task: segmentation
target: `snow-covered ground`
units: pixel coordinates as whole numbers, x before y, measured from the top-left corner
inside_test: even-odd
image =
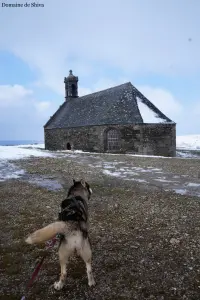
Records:
[[[42,152],[40,148],[43,148],[44,150],[44,144],[40,144],[36,145],[35,144],[33,145],[29,145],[11,146],[0,146],[0,161],[3,160],[12,160],[30,157],[31,156],[39,157],[44,156],[52,156],[52,154],[48,152],[43,151]]]
[[[15,147],[21,148],[32,149],[36,148],[34,149],[44,149],[45,147],[44,143],[40,143],[42,144],[30,144],[18,145]]]
[[[13,164],[8,161],[12,160],[23,159],[31,157],[46,157],[53,156],[53,154],[47,151],[41,150],[43,148],[44,150],[44,144],[33,144],[35,145],[30,145],[10,146],[0,146],[0,181],[3,181],[7,179],[15,178],[19,178],[24,172],[23,170],[19,169]]]
[[[28,145],[6,146],[0,146],[0,161],[5,160],[12,160],[26,158],[33,156],[37,157],[41,157],[54,156],[54,154],[53,153],[48,151],[44,151],[44,144],[32,144]],[[186,150],[200,150],[200,134],[198,135],[177,136],[177,149]],[[57,153],[75,154],[82,153],[82,151],[80,150],[76,150],[74,151],[57,151]],[[163,158],[160,156],[154,156],[157,158]],[[145,157],[142,155],[137,155],[137,154],[133,156],[141,156]],[[88,152],[83,152],[86,153],[90,153]],[[95,153],[92,154],[95,155]],[[187,157],[187,155],[184,156]]]
[[[200,150],[200,135],[196,134],[196,135],[177,136],[176,141],[177,145],[177,149],[192,150]]]
[[[89,155],[83,155],[82,150],[70,151],[59,151],[53,152],[44,150],[44,144],[32,144],[34,145],[0,146],[0,181],[4,181],[13,178],[22,178],[25,174],[25,172],[10,162],[11,160],[26,159],[32,157],[66,157],[69,159],[74,159],[84,166],[85,165],[99,169],[100,172],[109,176],[119,177],[125,180],[131,180],[139,183],[148,185],[150,181],[157,185],[161,185],[167,190],[173,190],[178,193],[194,195],[200,196],[200,183],[198,179],[194,182],[189,182],[188,178],[184,178],[185,175],[180,176],[176,176],[176,174],[167,174],[161,169],[153,168],[149,167],[145,168],[141,168],[127,165],[125,163],[120,162],[120,158],[109,163],[103,160],[105,159],[97,153],[92,153]],[[200,135],[191,135],[193,136],[177,137],[177,145],[181,151],[177,151],[178,156],[183,159],[191,157],[193,155],[189,152],[183,150],[190,149],[196,150],[200,149]],[[41,178],[41,183],[44,185],[45,178]],[[141,155],[136,155],[128,154],[126,155],[142,157]],[[158,159],[158,160],[164,158],[164,157],[153,156]],[[152,156],[142,156],[144,157],[152,157]],[[89,152],[85,152],[85,154],[89,154]],[[120,153],[118,156],[121,157]],[[32,181],[34,183],[33,178]]]

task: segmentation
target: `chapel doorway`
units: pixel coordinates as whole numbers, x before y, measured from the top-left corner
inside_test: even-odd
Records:
[[[119,151],[120,149],[120,135],[118,130],[114,129],[111,129],[107,131],[107,150],[110,151]]]
[[[66,146],[67,150],[71,150],[71,145],[68,141]]]

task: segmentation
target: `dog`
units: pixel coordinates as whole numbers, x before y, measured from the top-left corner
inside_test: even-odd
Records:
[[[59,234],[60,238],[59,250],[58,251],[61,270],[59,281],[54,283],[54,288],[57,290],[61,290],[64,285],[67,273],[67,264],[70,256],[75,252],[82,258],[86,265],[86,268],[88,280],[88,285],[91,286],[95,285],[94,277],[92,271],[92,254],[91,245],[89,240],[88,229],[88,208],[87,201],[91,198],[92,190],[87,182],[81,179],[80,181],[75,181],[73,178],[73,184],[70,188],[67,195],[66,199],[62,201],[61,205],[61,209],[59,213],[58,221],[50,224],[43,228],[38,230],[33,233],[26,239],[26,243],[31,244],[39,244],[48,240]]]

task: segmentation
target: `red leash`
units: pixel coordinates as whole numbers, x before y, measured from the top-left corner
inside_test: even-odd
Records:
[[[45,258],[46,258],[47,254],[45,254],[41,259],[39,263],[37,264],[35,269],[26,287],[26,294],[32,285],[39,272],[41,268]],[[46,243],[47,247],[47,249],[52,248],[55,244],[57,240],[57,237],[54,237],[54,238]],[[21,300],[25,300],[27,298],[24,296],[22,296]]]

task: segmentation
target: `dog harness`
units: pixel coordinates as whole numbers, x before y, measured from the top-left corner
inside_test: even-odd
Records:
[[[73,196],[75,197],[70,197],[65,199],[62,203],[61,206],[61,212],[59,214],[59,220],[66,221],[83,221],[87,222],[87,212],[86,214],[87,205],[85,201],[82,197],[78,196]],[[66,206],[64,207],[62,207],[62,206]],[[86,205],[86,209],[85,207]]]

